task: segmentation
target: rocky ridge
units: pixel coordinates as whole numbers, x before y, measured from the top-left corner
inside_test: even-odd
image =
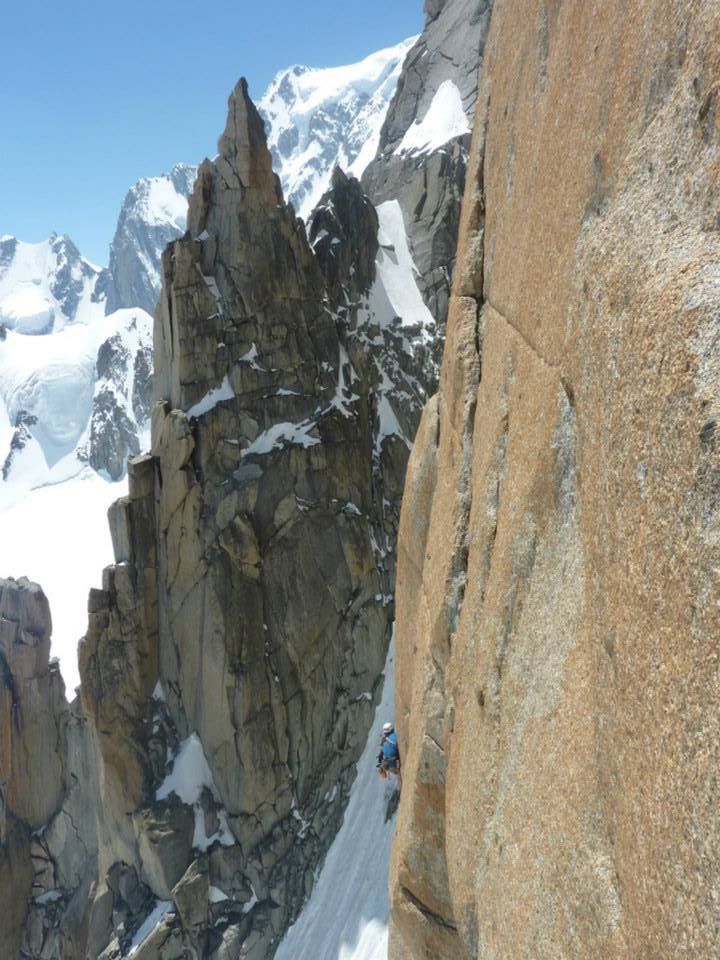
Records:
[[[397,597],[398,653],[397,719],[405,749],[403,788],[391,873],[391,955],[398,960],[426,957],[710,958],[718,954],[717,700],[718,572],[716,419],[720,392],[717,343],[720,14],[715,3],[663,2],[628,10],[612,1],[588,16],[585,3],[512,0],[495,6],[486,49],[439,394],[427,405],[411,459],[401,520]]]

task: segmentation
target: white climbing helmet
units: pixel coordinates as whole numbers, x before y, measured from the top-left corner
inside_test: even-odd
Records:
[[[383,734],[387,734],[393,731],[394,728],[392,723],[390,722],[385,722],[383,725]]]

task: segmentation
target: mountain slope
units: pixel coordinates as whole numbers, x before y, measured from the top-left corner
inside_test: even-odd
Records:
[[[407,55],[406,63],[383,124],[377,156],[362,175],[363,188],[376,205],[394,199],[400,204],[413,260],[417,269],[420,289],[439,326],[435,353],[436,377],[440,361],[452,279],[471,128],[477,95],[479,73],[493,0],[426,0],[424,31]],[[432,393],[436,387],[437,379],[429,386]]]
[[[394,195],[372,207],[356,181],[337,171],[308,230],[295,217],[278,192],[259,118],[240,83],[232,99],[218,158],[202,165],[186,233],[165,254],[155,337],[158,365],[152,454],[129,461],[129,494],[110,510],[115,560],[90,598],[90,622],[82,649],[81,713],[90,735],[100,797],[100,871],[94,877],[89,952],[106,960],[130,949],[138,960],[156,958],[161,945],[219,960],[270,957],[311,890],[318,865],[340,823],[359,757],[365,753],[339,851],[354,849],[357,881],[367,885],[364,918],[335,896],[333,935],[314,947],[328,951],[353,949],[355,957],[382,956],[385,948],[387,854],[393,824],[384,822],[383,788],[371,767],[375,744],[365,738],[379,692],[393,613],[394,543],[406,461],[424,399],[433,381],[439,326],[417,290],[419,273],[405,224],[408,212]],[[59,873],[57,883],[46,880],[32,912],[48,932],[43,954],[55,957],[71,912],[71,887]],[[110,337],[96,360],[95,400],[110,386],[120,393],[119,439],[133,393],[106,372],[106,361],[124,353]],[[95,825],[94,815],[47,844],[48,875]],[[360,849],[364,814],[370,809],[383,842]],[[324,908],[310,905],[294,936]],[[324,885],[336,887],[337,854]],[[464,129],[453,100],[453,134]],[[23,419],[14,429],[30,433],[33,424]],[[99,403],[98,432],[106,421]]]
[[[112,279],[108,286],[107,305],[108,314],[120,308],[140,307],[152,315],[155,309],[161,288],[160,260],[166,245],[185,231],[188,201],[198,171],[196,166],[178,162],[167,175],[140,178],[130,189],[123,202],[110,250],[109,273]]]
[[[265,121],[274,166],[280,177],[286,199],[293,204],[298,214],[306,220],[330,184],[330,178],[335,165],[358,177],[375,155],[388,105],[395,91],[404,59],[416,38],[411,39],[377,52],[354,64],[330,68],[289,67],[276,76],[258,103],[258,108]]]
[[[0,334],[3,328],[31,335],[58,331],[68,324],[86,324],[103,315],[105,306],[101,280],[104,272],[82,257],[70,237],[53,234],[48,240],[40,243],[26,243],[6,234],[0,240]]]

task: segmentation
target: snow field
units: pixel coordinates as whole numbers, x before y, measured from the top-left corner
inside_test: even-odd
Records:
[[[389,854],[394,830],[394,818],[385,821],[388,802],[397,785],[395,779],[381,781],[375,768],[383,722],[394,717],[394,639],[388,652],[382,698],[375,715],[366,746],[357,766],[357,777],[352,787],[342,826],[328,853],[315,886],[298,919],[285,935],[274,960],[387,960],[389,906],[388,883]]]

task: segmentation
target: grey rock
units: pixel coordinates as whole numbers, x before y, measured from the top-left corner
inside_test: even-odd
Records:
[[[193,810],[172,796],[164,801],[159,801],[136,812],[132,819],[137,838],[143,879],[158,897],[166,900],[172,898],[172,890],[185,871],[192,846],[194,819]]]
[[[375,210],[356,179],[347,177],[337,166],[332,173],[331,186],[312,215],[309,236],[314,252],[325,278],[332,302],[341,303],[343,291],[352,301],[369,290],[375,278],[375,261],[378,249],[378,220]]]
[[[188,930],[208,924],[209,871],[207,857],[201,857],[192,862],[180,880],[173,889],[172,897],[183,925]]]
[[[389,200],[397,200],[401,207],[411,252],[420,276],[418,282],[423,296],[438,324],[431,365],[420,374],[429,396],[436,388],[455,259],[461,206],[465,182],[469,134],[449,141],[443,148],[428,154],[395,154],[410,125],[424,117],[437,90],[444,81],[451,80],[459,90],[470,128],[473,122],[478,89],[479,73],[493,0],[428,0],[425,7],[426,23],[422,34],[408,55],[382,129],[377,156],[362,176],[363,187],[376,205]]]
[[[127,458],[138,454],[140,450],[135,424],[128,417],[112,391],[103,387],[94,397],[90,436],[89,464],[96,470],[104,470],[112,480],[118,480],[124,475]]]
[[[22,451],[32,437],[32,432],[31,428],[37,424],[38,418],[24,410],[20,410],[16,415],[14,429],[10,443],[10,448],[2,467],[2,479],[7,480],[10,475],[14,461],[18,453]]]
[[[177,195],[177,207],[182,207],[182,198],[190,197],[197,170],[195,166],[177,163],[168,174],[158,178],[142,178],[127,192],[111,246],[106,314],[121,308],[140,307],[152,315],[158,300],[161,282],[160,258],[166,244],[183,233],[185,228],[185,218],[182,214],[174,216],[160,210],[153,209],[153,193],[158,187]]]
[[[105,473],[113,480],[118,480],[125,474],[127,459],[140,453],[140,435],[150,417],[152,382],[151,353],[150,345],[140,335],[136,350],[132,354],[120,333],[105,340],[99,349],[96,365],[96,377],[90,422],[90,433],[85,456],[94,469]],[[137,328],[137,318],[130,322],[130,328]]]

